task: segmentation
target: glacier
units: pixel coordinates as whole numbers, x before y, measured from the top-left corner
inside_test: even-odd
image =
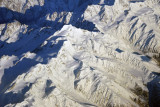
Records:
[[[0,0],[0,107],[150,107],[159,107],[160,95],[160,0],[22,0]]]

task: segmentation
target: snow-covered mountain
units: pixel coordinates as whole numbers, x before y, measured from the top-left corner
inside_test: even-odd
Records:
[[[160,70],[159,66],[160,62],[160,0],[0,0],[0,107],[85,107],[160,107]]]

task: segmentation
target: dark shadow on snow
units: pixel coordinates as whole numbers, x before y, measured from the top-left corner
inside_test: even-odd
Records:
[[[22,88],[21,92],[17,93],[10,92],[8,93],[0,94],[1,95],[0,98],[0,106],[3,107],[7,104],[14,104],[19,103],[23,101],[25,97],[25,94],[28,90],[29,92],[29,90],[32,86],[32,84],[29,84],[29,86],[26,86],[23,90]]]
[[[152,59],[146,56],[141,56],[141,59],[146,62],[148,62]]]
[[[118,48],[114,51],[116,51],[120,53],[124,52],[124,51]]]
[[[130,3],[142,2],[146,1],[144,0],[130,0]]]
[[[83,15],[84,11],[86,10],[88,5],[97,4],[101,1],[99,0],[82,0],[78,4],[78,5],[73,8],[64,8],[60,6],[57,6],[55,2],[58,2],[55,0],[45,0],[45,4],[42,6],[37,5],[33,7],[30,7],[25,13],[21,13],[10,10],[4,7],[0,7],[0,24],[6,24],[0,35],[0,37],[4,35],[7,28],[7,24],[16,21],[20,22],[23,26],[23,24],[28,25],[27,31],[24,35],[24,33],[20,32],[18,36],[19,40],[15,42],[9,43],[5,42],[8,40],[2,41],[0,41],[0,56],[1,58],[4,54],[9,56],[14,55],[18,57],[18,58],[22,58],[24,53],[31,52],[36,53],[37,55],[34,59],[24,58],[18,63],[14,66],[4,70],[4,74],[1,81],[0,88],[0,106],[3,106],[10,103],[12,104],[20,102],[24,100],[25,96],[24,96],[27,91],[31,88],[32,84],[22,90],[21,93],[15,93],[11,92],[7,93],[4,93],[10,86],[13,81],[20,75],[27,72],[29,70],[36,65],[40,63],[43,64],[47,64],[50,59],[56,57],[63,44],[66,40],[61,40],[56,44],[52,45],[49,40],[48,46],[49,45],[50,45],[50,49],[46,50],[45,48],[41,48],[42,43],[49,37],[55,33],[56,31],[61,29],[65,23],[65,19],[61,22],[56,21],[52,21],[46,20],[46,16],[53,13],[54,12],[72,12],[73,14],[69,23],[73,26],[91,31],[98,31],[93,23],[88,21],[84,20]],[[47,96],[48,96],[55,87],[50,87],[50,85],[48,85],[48,87],[45,91]],[[105,5],[109,5],[109,6],[113,5],[115,0],[105,0]],[[40,56],[43,60],[44,61],[37,61],[36,58]],[[55,40],[61,36],[57,37],[52,37],[51,40]],[[68,3],[67,0],[66,3]]]
[[[155,76],[155,77],[152,81],[147,84],[147,85],[149,92],[149,106],[152,107],[160,107],[160,73],[154,72],[151,74]]]

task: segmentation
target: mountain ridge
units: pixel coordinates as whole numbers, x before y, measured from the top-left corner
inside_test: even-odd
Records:
[[[157,0],[141,0],[143,1],[135,0],[114,0],[86,0],[88,1],[81,0],[77,1],[73,0],[25,0],[20,2],[19,0],[1,0],[0,7],[0,13],[3,13],[0,18],[0,91],[0,106],[10,107],[15,106],[19,107],[26,106],[34,106],[38,107],[51,106],[65,107],[63,106],[84,107],[90,107],[95,106],[100,107],[111,106],[127,106],[141,107],[148,106],[159,106],[159,83],[160,79],[159,76],[160,71],[159,67],[152,57],[159,56],[160,43],[159,42],[159,29],[160,19],[159,8],[160,2]],[[14,5],[20,6],[16,9]]]

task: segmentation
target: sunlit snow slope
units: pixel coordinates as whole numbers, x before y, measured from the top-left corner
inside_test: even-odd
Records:
[[[160,62],[160,0],[0,0],[0,107],[83,107],[156,107],[160,107],[160,70],[159,66]]]

